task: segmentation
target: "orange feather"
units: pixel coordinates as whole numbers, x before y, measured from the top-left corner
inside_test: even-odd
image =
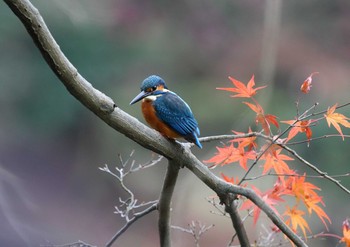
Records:
[[[172,139],[180,137],[181,136],[169,127],[157,117],[153,106],[152,105],[153,101],[152,101],[148,99],[143,99],[141,109],[142,107],[142,112],[145,119],[150,126],[165,136]]]

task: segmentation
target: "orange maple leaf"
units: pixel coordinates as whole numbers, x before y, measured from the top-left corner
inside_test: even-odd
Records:
[[[346,219],[343,223],[343,236],[341,240],[340,241],[340,242],[344,242],[346,243],[346,247],[350,247],[350,224],[349,219]]]
[[[252,150],[253,149],[257,148],[256,137],[257,136],[251,136],[253,137],[241,138],[237,138],[230,141],[231,142],[235,142],[239,144],[240,146],[244,147],[248,147],[248,151]],[[237,135],[245,134],[246,133],[240,132],[239,132],[232,130],[233,133]],[[248,134],[253,132],[249,126]]]
[[[262,174],[266,174],[269,170],[274,169],[276,173],[280,175],[280,176],[284,176],[282,174],[291,175],[289,174],[294,174],[294,171],[291,170],[285,161],[290,161],[295,159],[283,154],[281,154],[281,149],[275,149],[272,151],[267,151],[264,155],[262,159],[266,160],[263,166],[264,168]]]
[[[216,147],[218,151],[211,159],[203,161],[206,163],[214,163],[214,164],[211,168],[216,166],[220,164],[221,166],[235,162],[239,162],[240,166],[244,169],[247,170],[247,163],[248,159],[255,160],[256,156],[254,151],[245,151],[243,147],[242,146],[238,146],[238,148],[234,147],[232,143],[230,144],[232,145],[221,148],[220,147]]]
[[[232,77],[229,77],[229,78],[234,85],[236,87],[230,88],[217,88],[215,89],[222,90],[223,90],[235,93],[235,94],[230,97],[238,97],[249,98],[255,95],[257,91],[258,90],[259,90],[266,87],[267,86],[256,87],[258,88],[253,88],[255,85],[254,79],[254,75],[253,75],[247,85],[247,86],[243,83],[239,81]]]
[[[305,205],[307,206],[309,214],[310,214],[313,212],[317,213],[316,214],[320,219],[328,231],[328,227],[326,221],[326,220],[330,223],[331,223],[331,219],[329,217],[319,205],[316,205],[320,202],[323,203],[322,200],[322,198],[318,197],[320,198],[312,198],[308,199],[305,201]]]
[[[328,108],[327,113],[324,115],[327,121],[329,128],[331,124],[332,124],[342,137],[343,141],[344,140],[344,136],[341,129],[340,125],[342,125],[347,128],[350,128],[350,122],[347,121],[350,120],[350,118],[348,118],[342,114],[338,113],[335,112],[337,105],[336,103],[335,105],[330,108]]]
[[[305,173],[303,176],[297,177],[289,177],[289,178],[286,183],[288,184],[287,186],[290,190],[292,194],[296,197],[297,201],[303,201],[308,210],[309,214],[313,212],[315,212],[327,229],[329,229],[328,228],[327,224],[325,220],[326,220],[330,223],[332,222],[331,221],[327,214],[324,211],[319,205],[316,204],[320,203],[323,204],[323,202],[322,197],[319,196],[315,190],[321,190],[320,188],[311,183],[305,181]]]
[[[219,151],[213,156],[213,157],[207,160],[204,160],[205,163],[214,163],[213,167],[214,167],[220,164],[223,165],[228,164],[233,162],[230,158],[233,152],[234,153],[236,149],[232,144],[230,146],[226,146],[222,148],[218,147],[215,148]]]
[[[314,191],[316,190],[320,190],[320,188],[313,184],[305,181],[305,172],[304,175],[299,177],[289,177],[287,181],[288,186],[289,184],[290,189],[295,197],[299,200],[305,201],[305,200],[318,197],[318,194]]]
[[[264,112],[263,108],[257,103],[253,104],[248,102],[242,102],[245,104],[249,107],[257,114],[256,117],[255,122],[256,120],[256,124],[261,124],[262,127],[264,131],[267,135],[270,135],[271,131],[270,130],[270,124],[272,124],[279,128],[279,124],[276,116],[269,114],[265,115]]]
[[[303,217],[303,216],[305,213],[304,211],[300,210],[297,209],[295,205],[291,210],[287,205],[287,211],[283,214],[290,218],[288,218],[285,223],[290,226],[291,226],[292,230],[296,232],[299,227],[302,231],[305,238],[306,240],[306,228],[311,234],[311,231],[306,221]]]
[[[306,137],[309,142],[312,136],[312,131],[309,125],[316,121],[309,119],[310,120],[305,120],[299,121],[296,123],[295,124],[296,120],[290,120],[282,121],[280,122],[285,123],[293,126],[289,132],[287,139],[287,141],[291,140],[293,138],[299,133],[305,133]]]
[[[314,74],[318,74],[318,72],[315,72],[311,73],[309,77],[308,76],[302,84],[300,89],[301,91],[302,92],[306,94],[309,93],[310,89],[311,91],[312,83],[312,77]]]

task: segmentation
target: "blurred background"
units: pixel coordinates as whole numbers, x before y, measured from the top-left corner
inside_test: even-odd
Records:
[[[257,1],[249,0],[223,1],[193,0],[165,1],[109,0],[103,1],[83,0],[61,0],[43,1],[33,0],[62,50],[83,76],[97,88],[113,98],[120,108],[143,121],[139,105],[129,105],[130,100],[138,93],[141,81],[150,74],[158,74],[165,79],[170,89],[178,93],[191,107],[200,125],[202,136],[232,133],[232,129],[243,132],[250,126],[256,129],[253,113],[238,99],[229,98],[229,93],[216,90],[215,87],[230,87],[229,75],[246,83],[254,73],[257,86],[268,85],[257,97],[267,112],[278,116],[280,120],[292,120],[296,113],[295,101],[299,101],[300,112],[319,101],[318,112],[335,103],[343,104],[350,101],[350,2],[345,0],[280,1],[276,0]],[[143,164],[156,156],[113,130],[85,108],[69,94],[46,64],[21,23],[1,0],[0,7],[0,236],[1,246],[38,246],[48,244],[64,244],[80,240],[102,247],[123,226],[124,221],[114,214],[114,206],[118,204],[118,197],[125,195],[115,179],[97,168],[108,164],[111,170],[120,163],[117,155],[127,158],[134,149],[133,158],[137,164]],[[216,225],[201,238],[200,246],[227,246],[233,234],[229,219],[209,212],[214,209],[204,198],[215,195],[187,170],[183,169],[180,174],[173,201],[173,224],[184,228],[193,220],[198,220],[207,225]],[[329,138],[294,147],[298,153],[328,174],[344,174],[350,171],[349,139]],[[341,236],[341,222],[350,215],[350,196],[328,181],[321,179],[309,179],[321,188],[326,206],[325,210],[332,219],[331,232]],[[157,200],[162,185],[166,164],[163,160],[158,165],[131,175],[125,181],[140,201]],[[133,225],[118,241],[115,246],[158,246],[157,213],[153,212]],[[256,228],[250,227],[251,219],[247,224],[252,241],[271,226],[264,215]],[[174,246],[194,246],[193,238],[188,234],[174,230]],[[310,95],[301,95],[298,88],[309,74],[316,71],[320,72],[315,77]],[[218,143],[205,143],[203,150],[192,149],[199,159],[204,160],[212,156]],[[217,174],[223,171],[229,176],[239,176],[242,171],[237,165],[214,169]],[[313,132],[314,137],[336,132],[324,123],[314,127]],[[309,240],[310,246],[335,246],[339,240],[328,238],[324,240]],[[319,219],[312,216],[309,220],[314,235],[325,230]],[[264,178],[253,182],[263,190],[272,185],[274,178]],[[316,175],[296,161],[294,169]],[[350,188],[350,178],[345,176],[341,183]],[[350,117],[350,108],[343,108],[341,112]],[[262,171],[256,167],[255,175]]]

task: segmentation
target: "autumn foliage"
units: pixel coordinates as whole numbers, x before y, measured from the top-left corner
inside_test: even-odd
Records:
[[[254,75],[246,85],[232,77],[228,77],[234,86],[216,89],[231,92],[231,97],[238,98],[244,98],[243,104],[247,106],[253,113],[256,131],[254,133],[251,128],[245,133],[233,130],[234,135],[227,143],[217,148],[217,152],[210,159],[203,161],[212,167],[232,165],[232,169],[236,169],[236,165],[243,169],[245,175],[241,178],[232,178],[221,172],[222,178],[227,182],[232,184],[251,187],[285,222],[291,229],[305,238],[313,232],[308,223],[309,216],[316,215],[327,231],[331,220],[325,210],[323,199],[321,195],[321,189],[308,180],[307,173],[300,174],[292,168],[291,163],[295,161],[295,154],[287,148],[294,140],[297,135],[305,136],[305,141],[300,142],[310,144],[313,137],[312,128],[323,121],[336,130],[338,136],[345,140],[341,127],[350,128],[349,118],[337,111],[342,107],[337,104],[330,107],[325,111],[318,113],[314,111],[316,104],[300,114],[299,113],[291,120],[279,120],[277,116],[271,114],[267,114],[265,109],[260,105],[255,97],[259,91],[267,86],[255,87]],[[261,177],[268,175],[276,179],[270,188],[264,191],[256,187],[250,182],[254,179],[248,177],[253,168],[260,169]],[[261,216],[261,210],[254,203],[244,198],[239,210],[247,210],[251,216],[255,225]],[[319,72],[315,72],[310,74],[300,86],[300,91],[304,94],[310,93],[312,85],[313,76]],[[343,224],[343,236],[340,240],[350,247],[350,233],[349,220]],[[280,129],[280,122],[284,128]]]

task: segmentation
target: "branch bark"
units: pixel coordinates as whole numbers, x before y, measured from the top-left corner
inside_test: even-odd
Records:
[[[171,200],[177,179],[180,167],[173,161],[169,160],[166,174],[164,182],[159,201],[159,215],[158,226],[160,241],[160,247],[171,247],[171,239],[170,234],[171,226],[170,222]]]
[[[225,203],[225,211],[229,214],[234,228],[238,237],[239,241],[241,247],[249,247],[251,246],[245,229],[244,224],[237,210],[237,204],[235,199],[236,197],[232,194],[228,194],[227,199]]]
[[[28,0],[3,0],[14,13],[20,19],[45,59],[51,68],[68,90],[74,97],[111,127],[146,148],[164,156],[168,159],[173,161],[178,165],[187,167],[190,170],[203,182],[221,197],[223,197],[229,193],[242,195],[248,198],[263,210],[266,214],[296,246],[307,246],[302,239],[293,232],[276,214],[253,190],[232,185],[225,182],[217,177],[191,153],[189,149],[184,149],[180,144],[171,142],[162,136],[157,132],[149,128],[116,106],[112,99],[96,89],[78,73],[77,69],[72,65],[62,52],[51,34],[39,12]]]

